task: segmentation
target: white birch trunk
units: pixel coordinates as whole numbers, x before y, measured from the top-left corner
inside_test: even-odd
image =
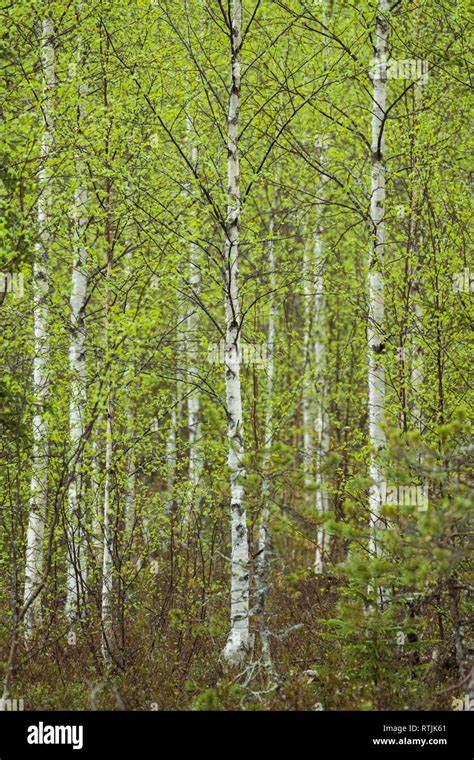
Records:
[[[223,654],[224,659],[229,665],[240,666],[249,652],[249,572],[248,535],[244,497],[244,484],[245,470],[243,462],[244,443],[240,371],[240,321],[238,291],[238,265],[240,202],[240,176],[238,142],[239,135],[240,67],[240,52],[242,37],[242,0],[234,0],[233,8],[231,38],[232,60],[231,72],[232,76],[228,117],[227,163],[229,200],[227,210],[225,248],[226,301],[225,376],[228,424],[228,463],[230,474],[231,520],[231,627]]]
[[[85,314],[87,293],[86,252],[85,234],[87,223],[86,213],[87,203],[87,189],[82,184],[76,190],[74,208],[74,258],[70,304],[71,315],[69,361],[71,380],[69,423],[72,477],[69,487],[68,500],[68,515],[69,519],[66,616],[70,619],[79,614],[87,580],[86,546],[85,539],[85,516],[82,504],[83,498],[83,453],[82,448],[86,425],[87,383],[85,344],[86,333]],[[85,85],[81,83],[79,90],[79,103],[78,110],[79,118],[83,117],[83,103],[88,94]],[[76,158],[77,173],[83,173],[79,154]],[[82,56],[82,46],[79,42],[79,62]]]
[[[194,388],[188,397],[188,434],[189,456],[189,470],[188,475],[190,491],[190,502],[195,508],[199,507],[200,498],[198,493],[200,477],[202,472],[202,457],[199,445],[201,434],[200,411],[200,399],[198,389]],[[190,338],[187,342],[187,372],[188,380],[192,383],[197,381],[199,377],[197,336],[199,329],[199,313],[198,308],[194,306],[194,299],[199,298],[201,291],[201,273],[197,257],[197,247],[193,241],[190,245],[189,282],[193,300],[193,309],[188,320],[188,330]],[[192,163],[195,168],[197,164],[197,147],[193,143],[192,150]],[[187,125],[188,132],[192,137],[193,127],[189,119]]]
[[[135,506],[136,484],[136,474],[135,451],[134,443],[132,441],[127,457],[127,480],[125,500],[125,527],[126,535],[131,537],[133,532],[136,520]],[[129,400],[126,416],[127,418],[127,426],[130,436],[134,436],[134,430],[135,418],[131,404],[131,400]]]
[[[373,554],[379,554],[377,538],[378,530],[382,525],[379,517],[382,497],[383,473],[379,455],[386,449],[386,436],[384,428],[385,376],[383,363],[384,343],[384,285],[383,268],[385,241],[384,217],[385,213],[385,153],[384,123],[386,110],[387,78],[386,68],[388,33],[388,0],[379,0],[376,23],[375,46],[375,63],[373,81],[371,158],[372,173],[370,215],[373,239],[369,260],[369,307],[368,330],[368,388],[369,438],[372,449],[370,460],[370,472],[371,484],[369,494],[369,505],[371,524],[371,533],[368,550]]]
[[[323,327],[325,307],[323,260],[322,228],[318,227],[315,232],[315,260],[314,264],[316,273],[315,282],[314,309],[315,333],[314,358],[317,390],[318,394],[315,427],[317,443],[316,482],[316,510],[319,515],[327,511],[329,506],[327,491],[324,486],[322,471],[330,446],[328,419],[326,406],[327,402],[325,349],[323,339]],[[317,531],[315,558],[315,572],[319,574],[323,571],[324,564],[329,548],[329,537],[321,526]]]
[[[324,340],[325,308],[325,292],[324,252],[322,219],[320,214],[315,231],[314,238],[314,296],[313,313],[315,337],[314,348],[314,360],[317,394],[314,426],[316,437],[316,512],[320,516],[329,509],[328,493],[325,487],[322,473],[330,446],[329,425],[327,409],[327,393],[326,358]],[[325,533],[323,527],[318,527],[316,534],[316,544],[314,568],[316,574],[322,573],[330,548],[330,536]],[[320,163],[324,166],[326,143],[324,137],[320,135]],[[322,24],[327,25],[327,13],[331,11],[326,0],[322,4]],[[324,176],[321,175],[319,185],[321,194],[324,194]],[[323,63],[323,69],[327,71],[326,57],[324,48],[322,53]]]
[[[410,382],[413,398],[412,408],[413,426],[422,432],[423,425],[420,401],[420,396],[424,381],[423,362],[423,352],[421,342],[418,336],[422,334],[423,326],[423,310],[421,305],[418,300],[419,294],[419,288],[418,283],[413,281],[410,290],[410,299],[414,306],[415,321],[411,352],[412,356],[410,376]]]
[[[303,256],[303,284],[304,306],[304,333],[303,338],[304,360],[303,395],[302,403],[303,413],[303,467],[305,492],[308,493],[312,485],[314,451],[312,433],[314,425],[314,393],[312,373],[312,367],[313,361],[311,341],[312,319],[313,314],[312,305],[312,291],[313,281],[311,275],[311,258],[309,254],[307,242],[305,241]]]
[[[112,504],[112,489],[115,485],[114,478],[114,439],[115,407],[112,359],[110,346],[111,340],[111,318],[110,314],[111,296],[111,288],[110,284],[113,268],[113,250],[111,240],[111,229],[110,220],[107,215],[105,230],[105,237],[107,244],[106,288],[105,297],[105,351],[106,369],[108,376],[106,381],[107,397],[106,422],[105,475],[103,511],[103,526],[102,584],[101,603],[102,646],[102,654],[105,662],[109,664],[114,644],[113,594],[114,588],[114,551],[115,537],[114,512]],[[111,185],[107,183],[107,203],[110,204]]]
[[[113,401],[110,388],[107,412],[106,429],[105,470],[105,478],[103,512],[103,541],[102,576],[102,603],[101,612],[102,634],[102,653],[105,661],[110,661],[110,651],[113,645],[113,535],[111,501],[113,454],[113,431],[114,409]]]
[[[198,390],[194,389],[188,398],[188,418],[189,468],[189,481],[191,498],[196,508],[200,505],[198,492],[200,478],[202,470],[202,456],[198,446],[201,436],[200,409],[200,400]],[[192,383],[198,377],[196,333],[198,329],[199,316],[195,313],[190,319],[191,341],[188,345],[187,357],[188,361],[188,377]],[[190,282],[194,292],[199,292],[201,285],[200,272],[192,258],[191,263],[192,270]]]
[[[168,514],[172,514],[174,499],[174,490],[176,474],[176,442],[177,418],[177,410],[175,405],[171,411],[170,422],[170,426],[168,432],[166,443],[166,460],[168,473],[167,474],[167,487],[166,491],[167,501],[167,508]]]
[[[35,409],[33,420],[33,443],[30,506],[26,545],[24,602],[28,601],[41,579],[43,568],[43,540],[47,507],[48,457],[47,429],[44,409],[48,396],[48,370],[49,348],[48,325],[48,267],[50,236],[49,229],[52,198],[48,164],[52,149],[54,134],[51,94],[55,81],[54,49],[52,40],[53,26],[49,18],[42,21],[41,50],[44,83],[43,89],[41,161],[39,176],[40,194],[38,202],[38,238],[35,248],[35,256],[33,268],[33,306],[34,340],[33,389]],[[40,594],[29,607],[25,617],[25,637],[29,637],[40,619]]]
[[[271,655],[269,632],[265,615],[266,599],[269,586],[269,568],[271,545],[271,540],[269,520],[270,516],[269,502],[270,496],[270,483],[268,477],[271,455],[272,435],[274,370],[275,332],[275,319],[276,315],[275,296],[276,283],[274,253],[274,212],[272,211],[269,224],[268,259],[270,295],[268,324],[267,361],[267,395],[265,419],[265,438],[264,445],[262,495],[263,502],[259,525],[256,572],[256,614],[259,618],[259,631],[262,655],[262,663],[267,681],[271,682],[275,677]]]
[[[415,317],[413,335],[411,343],[411,357],[410,382],[413,402],[411,406],[412,410],[413,426],[422,433],[423,427],[420,399],[424,380],[422,343],[420,339],[423,329],[423,310],[419,300],[419,279],[420,257],[418,227],[419,221],[417,217],[421,209],[422,201],[417,174],[415,157],[414,174],[414,186],[412,192],[412,207],[410,213],[410,229],[409,233],[410,245],[410,251],[414,259],[411,270],[410,300],[414,305],[414,311]],[[422,87],[417,84],[414,89],[415,108],[417,112],[422,109]],[[418,121],[417,115],[415,115],[413,141],[416,142]]]
[[[92,517],[92,527],[94,560],[99,567],[102,559],[103,542],[102,519],[103,506],[101,497],[100,480],[100,440],[102,424],[102,415],[99,415],[95,423],[92,439],[91,466],[91,489],[93,502]]]
[[[130,446],[127,456],[127,480],[125,500],[125,531],[127,536],[132,540],[132,536],[136,520],[136,510],[135,506],[136,496],[136,474],[135,435],[134,431],[135,425],[135,417],[133,405],[133,398],[129,397],[128,401],[126,414],[128,435],[129,436]],[[131,279],[132,271],[133,247],[129,238],[126,242],[126,246],[129,250],[127,255],[126,270],[127,280]],[[127,298],[125,309],[125,314],[129,313],[130,305],[130,300]],[[134,361],[133,356],[128,360],[134,370]],[[130,194],[130,188],[127,182],[127,193]]]

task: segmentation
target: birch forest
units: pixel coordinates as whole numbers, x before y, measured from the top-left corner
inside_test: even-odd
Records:
[[[471,94],[469,3],[465,0],[20,0],[2,5],[0,49],[0,708],[21,699],[25,710],[191,710],[206,711],[453,710],[474,704],[472,532],[472,341],[474,266],[470,252]]]

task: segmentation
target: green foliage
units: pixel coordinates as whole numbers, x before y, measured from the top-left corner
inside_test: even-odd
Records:
[[[252,607],[253,670],[228,675],[220,659],[229,624],[230,539],[227,404],[223,362],[208,360],[225,333],[224,229],[228,202],[226,171],[230,63],[228,30],[218,2],[120,1],[87,4],[20,0],[2,10],[0,109],[0,271],[24,276],[24,294],[0,293],[0,673],[33,709],[131,709],[253,710],[266,709],[449,709],[450,690],[466,676],[472,624],[472,445],[469,329],[472,325],[470,237],[467,2],[392,3],[389,57],[429,63],[428,82],[422,86],[403,78],[389,79],[386,125],[386,244],[381,268],[385,284],[384,350],[386,450],[378,453],[388,487],[398,494],[382,505],[374,555],[369,500],[371,454],[367,393],[368,254],[373,233],[369,219],[371,82],[376,2],[245,2],[239,147],[241,197],[239,284],[242,344],[266,347],[274,315],[273,387],[268,391],[269,363],[241,365],[245,479],[252,605],[257,587],[260,524],[268,508],[271,548],[265,605],[275,676],[269,679],[261,667],[260,618]],[[42,620],[29,647],[21,619],[37,415],[45,419],[48,476],[43,549],[47,571],[40,601]],[[46,177],[53,199],[47,210],[47,398],[40,403],[34,393],[35,324],[35,270],[43,229],[37,215]],[[71,535],[79,520],[68,511],[69,486],[73,477],[80,479],[88,577],[80,616],[71,622],[64,612]],[[80,241],[86,253],[85,382],[71,368],[71,277]],[[113,544],[113,657],[105,665],[101,654],[105,486],[109,491]],[[46,93],[39,24],[47,15],[54,27],[55,85]],[[80,466],[75,467],[70,422],[74,380],[84,389]],[[321,402],[328,420],[327,451],[315,427],[315,411]],[[315,573],[315,548],[322,530],[328,540],[323,573]],[[191,398],[199,398],[199,436],[190,436]],[[49,114],[55,139],[47,156],[42,143]],[[83,232],[79,230],[77,196],[86,193]],[[398,495],[426,489],[426,505]],[[9,647],[18,635],[17,662],[8,672]],[[192,460],[202,462],[197,483],[191,478]],[[318,341],[324,356],[323,372],[314,357]],[[312,419],[305,425],[304,404],[309,400]],[[319,496],[327,497],[326,510],[317,512]],[[72,628],[78,644],[66,643]]]

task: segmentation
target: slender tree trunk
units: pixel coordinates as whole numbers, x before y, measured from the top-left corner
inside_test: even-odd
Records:
[[[105,464],[105,475],[103,513],[103,535],[101,617],[102,629],[102,653],[105,661],[109,663],[114,645],[114,602],[113,598],[114,582],[114,549],[115,549],[113,496],[112,491],[115,485],[114,462],[114,443],[115,409],[114,389],[112,377],[113,369],[113,361],[111,347],[111,327],[110,323],[111,291],[110,281],[113,268],[113,255],[111,221],[107,215],[105,236],[107,248],[107,267],[106,274],[107,278],[105,298],[105,330],[106,352],[106,370],[108,376],[106,384],[107,392]],[[110,209],[111,182],[107,180],[107,204]]]
[[[388,0],[379,0],[376,22],[375,45],[375,62],[373,83],[371,158],[372,177],[370,215],[373,239],[369,259],[369,307],[368,330],[368,388],[369,438],[372,449],[370,459],[370,472],[371,484],[369,494],[369,503],[371,526],[369,549],[372,554],[378,554],[380,550],[377,539],[378,531],[382,526],[380,519],[383,480],[384,476],[380,456],[386,448],[386,441],[384,409],[385,401],[384,344],[384,277],[383,272],[385,241],[384,217],[385,213],[385,143],[384,132],[386,108],[387,82],[386,66],[388,34]]]
[[[105,472],[104,500],[103,505],[103,546],[102,569],[102,603],[101,612],[102,634],[102,654],[107,663],[110,659],[110,654],[113,647],[113,554],[114,547],[113,532],[112,498],[111,494],[113,478],[113,449],[114,427],[114,403],[111,387],[108,391],[109,395],[107,408],[106,427]]]
[[[314,425],[314,393],[312,372],[313,358],[311,339],[313,316],[313,308],[312,295],[313,287],[311,258],[308,248],[308,244],[305,240],[303,255],[304,330],[303,339],[304,361],[303,394],[302,404],[303,412],[303,467],[305,492],[308,493],[313,484],[312,480],[314,469],[313,429]]]
[[[177,432],[178,418],[177,409],[174,405],[170,415],[170,424],[166,441],[166,451],[167,481],[166,493],[167,501],[167,510],[170,515],[173,513],[174,497],[174,490],[176,478],[176,470],[177,458],[176,454]]]
[[[125,501],[125,534],[132,541],[134,527],[136,523],[136,463],[135,440],[135,422],[134,401],[133,397],[128,397],[126,413],[129,446],[126,463],[127,479]],[[131,280],[132,276],[133,246],[130,235],[126,241],[126,249],[128,249],[126,264],[126,272],[127,280]],[[133,345],[132,352],[129,359],[129,364],[135,376],[135,364],[133,356]],[[130,300],[128,296],[127,297],[125,308],[125,315],[127,315],[130,309]],[[131,189],[127,182],[127,195],[131,196]]]
[[[329,449],[329,429],[327,413],[327,388],[325,350],[323,341],[325,304],[324,285],[322,226],[318,226],[315,232],[315,274],[314,316],[315,330],[314,357],[317,393],[315,428],[317,438],[316,473],[316,510],[319,516],[328,510],[328,494],[324,485],[323,468]],[[319,574],[323,571],[324,564],[329,548],[329,537],[321,526],[317,531],[315,559],[315,572]]]
[[[48,268],[50,237],[49,227],[52,196],[48,164],[53,146],[54,129],[51,99],[51,93],[55,83],[55,71],[53,38],[53,24],[48,18],[42,22],[41,51],[44,84],[43,89],[42,118],[41,166],[39,174],[40,194],[38,205],[38,238],[35,248],[35,256],[33,268],[33,311],[34,335],[33,393],[35,408],[33,419],[33,443],[30,505],[26,544],[24,601],[27,602],[41,578],[43,561],[43,540],[47,507],[48,465],[48,439],[45,412],[49,389],[48,370],[49,348],[48,325],[48,295],[49,289]],[[25,616],[25,634],[28,639],[40,619],[41,601],[38,593]]]
[[[454,574],[448,581],[448,593],[453,630],[454,648],[460,677],[470,704],[474,703],[474,659],[471,655],[469,645],[465,642],[467,630],[463,624],[464,622],[461,616],[458,580]]]
[[[93,502],[92,515],[92,540],[94,559],[96,566],[100,567],[102,556],[103,542],[102,519],[103,503],[102,503],[100,483],[100,459],[101,455],[100,446],[101,431],[104,417],[100,414],[95,422],[92,438],[91,455],[91,494]]]
[[[83,445],[86,423],[87,390],[86,385],[87,380],[85,342],[86,336],[85,313],[87,294],[86,253],[86,243],[85,238],[87,223],[86,213],[87,203],[87,188],[81,183],[75,192],[74,215],[74,258],[70,304],[71,320],[70,335],[69,363],[71,375],[71,388],[69,422],[72,474],[68,496],[68,523],[69,521],[66,614],[70,620],[79,613],[84,594],[87,574],[85,531],[85,516],[83,506]],[[82,82],[79,91],[78,120],[80,125],[83,117],[83,105],[88,91]],[[79,154],[76,158],[76,170],[81,177],[83,169]],[[79,41],[79,64],[82,57],[82,45]]]
[[[135,446],[132,441],[128,452],[126,465],[127,473],[127,478],[125,500],[125,534],[131,539],[136,520],[135,500],[136,494],[136,473]],[[130,436],[134,435],[135,416],[131,405],[133,401],[129,400],[126,414],[127,422],[127,426]]]
[[[103,534],[101,613],[102,637],[102,654],[106,664],[110,663],[115,646],[114,623],[114,560],[116,544],[115,530],[116,526],[116,515],[115,504],[116,498],[115,449],[115,398],[113,330],[111,309],[112,303],[112,277],[114,266],[114,251],[113,228],[111,213],[113,182],[111,178],[107,177],[104,184],[105,196],[104,202],[105,214],[105,226],[104,233],[106,260],[106,280],[104,308],[105,316],[104,332],[105,336],[106,439],[105,450],[105,475],[102,530]],[[105,161],[108,162],[111,148],[110,139],[113,117],[110,110],[108,68],[109,42],[105,35],[101,40],[102,64],[103,68],[102,75],[103,103],[105,112],[108,116],[108,129],[105,136]]]
[[[323,344],[324,297],[323,254],[322,229],[318,224],[314,234],[314,256],[310,256],[306,244],[303,261],[305,308],[304,330],[305,378],[303,388],[303,456],[305,489],[311,489],[315,477],[317,489],[315,493],[316,511],[319,516],[327,510],[327,493],[324,488],[322,470],[329,446],[328,431],[325,407],[326,387],[324,342]],[[315,565],[315,572],[319,574],[323,571],[324,558],[328,548],[328,538],[322,528],[318,528],[316,536]],[[314,330],[314,344],[311,338]]]
[[[321,515],[328,510],[329,506],[328,494],[324,484],[323,471],[330,445],[329,424],[327,409],[328,397],[328,383],[326,369],[326,359],[324,339],[325,314],[326,310],[325,295],[324,246],[323,239],[322,212],[318,216],[317,224],[314,235],[314,331],[315,335],[314,350],[314,362],[317,394],[314,427],[316,435],[316,514]],[[330,537],[321,525],[317,531],[314,569],[316,574],[322,573],[330,551]],[[332,13],[332,4],[328,5],[327,0],[323,0],[322,7],[322,23],[327,26],[327,15]],[[320,165],[324,168],[326,143],[322,134],[319,138],[320,152]],[[324,195],[324,177],[322,173],[319,180],[319,194]],[[324,71],[328,71],[324,46],[322,56]]]
[[[238,666],[244,661],[249,651],[249,572],[248,535],[244,497],[244,484],[245,470],[243,462],[244,448],[240,370],[240,322],[238,288],[240,197],[239,140],[240,60],[242,37],[242,0],[234,0],[231,32],[232,78],[229,102],[227,147],[228,151],[227,163],[229,200],[227,209],[225,247],[224,254],[225,259],[226,295],[225,375],[228,424],[228,463],[230,474],[231,520],[231,627],[223,654],[225,660],[229,665]]]
[[[276,309],[275,298],[276,285],[274,251],[274,208],[270,215],[268,250],[268,261],[270,296],[268,324],[267,379],[267,394],[265,418],[265,432],[263,465],[262,498],[263,502],[259,525],[256,571],[256,596],[255,613],[258,620],[258,625],[261,647],[262,664],[266,680],[270,685],[275,679],[275,675],[271,656],[270,639],[266,616],[266,602],[270,580],[270,568],[271,538],[269,521],[270,515],[270,490],[269,471],[271,458],[273,405],[274,374],[275,330]]]
[[[189,481],[190,496],[189,503],[196,509],[199,505],[199,497],[198,492],[203,463],[199,443],[201,436],[201,424],[200,399],[198,389],[194,388],[188,397],[188,411]],[[197,257],[197,247],[193,241],[190,245],[189,276],[189,281],[192,299],[192,311],[188,320],[187,363],[187,374],[189,383],[197,383],[199,377],[197,336],[199,329],[199,313],[197,305],[194,309],[195,300],[199,298],[201,291],[201,273]],[[189,119],[187,125],[188,133],[193,143],[191,148],[193,166],[197,167],[197,147],[193,139],[193,125]]]
[[[421,265],[420,246],[421,238],[420,234],[422,203],[422,193],[419,163],[417,152],[417,137],[419,124],[418,113],[422,106],[422,86],[415,83],[414,92],[414,120],[412,134],[412,169],[413,181],[411,199],[408,250],[410,273],[410,286],[409,299],[414,308],[413,334],[411,341],[411,361],[410,382],[412,397],[411,409],[413,422],[413,427],[421,432],[423,428],[422,415],[420,399],[424,380],[423,365],[423,353],[421,336],[423,328],[423,311],[420,301],[420,277],[419,272]]]

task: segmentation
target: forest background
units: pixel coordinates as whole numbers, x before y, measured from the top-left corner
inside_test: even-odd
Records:
[[[470,91],[468,3],[443,0],[362,0],[356,3],[325,0],[125,0],[19,1],[1,9],[0,337],[0,646],[4,709],[20,699],[26,709],[175,709],[220,710],[462,709],[474,703],[472,583],[472,382],[470,376],[473,278],[470,249]]]

